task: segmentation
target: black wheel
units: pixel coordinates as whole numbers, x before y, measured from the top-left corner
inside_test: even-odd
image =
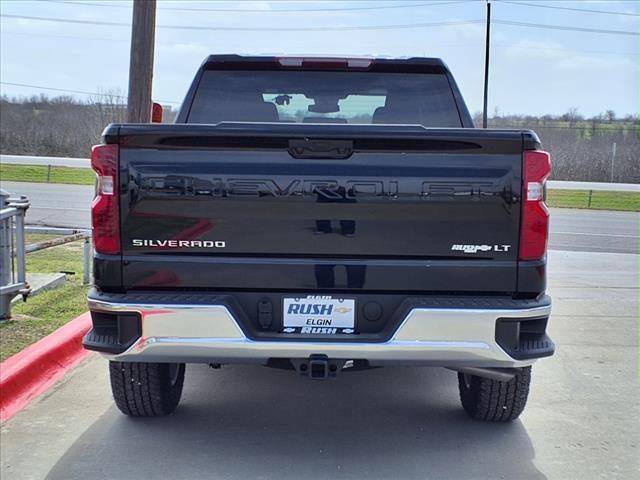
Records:
[[[514,378],[507,382],[503,382],[468,374],[458,373],[458,378],[461,402],[464,409],[472,418],[488,421],[499,422],[505,422],[515,420],[523,412],[528,396],[531,378],[531,367],[520,368]]]
[[[109,365],[112,393],[117,406],[125,415],[140,417],[146,417],[166,415],[172,413],[179,403],[183,387],[185,368],[185,364],[145,363],[121,362],[111,361]]]

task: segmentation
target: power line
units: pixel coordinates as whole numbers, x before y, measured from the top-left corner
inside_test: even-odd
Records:
[[[177,11],[214,12],[251,13],[293,13],[316,12],[349,11],[375,10],[409,8],[415,8],[450,5],[465,3],[478,2],[482,0],[458,0],[454,1],[437,2],[391,5],[356,7],[304,9],[277,9],[273,10],[261,9],[239,9],[205,8],[165,7],[158,7],[158,10]],[[506,0],[494,0],[501,3],[521,6],[543,8],[590,13],[629,16],[640,16],[638,13],[600,10],[539,4]],[[124,8],[130,9],[132,5],[120,5],[113,3],[109,4],[78,1],[50,0],[40,0],[48,3],[52,3],[68,5],[79,5],[97,7]]]
[[[494,23],[505,25],[518,26],[530,28],[549,29],[554,30],[573,31],[589,33],[626,35],[635,36],[640,36],[640,32],[617,30],[598,29],[583,27],[574,27],[559,25],[542,24],[534,23],[503,20],[493,20]]]
[[[498,48],[543,51],[554,51],[572,53],[584,53],[610,55],[629,56],[636,56],[636,52],[632,52],[593,50],[588,50],[552,47],[527,46],[512,44],[502,44],[492,42],[492,47]],[[5,35],[17,35],[31,37],[60,38],[78,40],[90,40],[110,42],[128,42],[128,39],[115,37],[105,38],[107,37],[98,37],[75,35],[62,35],[45,33],[21,32],[3,29],[0,34]],[[439,43],[437,47],[471,47],[478,45],[475,43],[470,43],[448,44]],[[155,45],[170,47],[173,43],[164,43],[160,42]]]
[[[357,26],[277,27],[200,26],[188,25],[157,25],[159,29],[195,30],[204,31],[264,31],[268,32],[301,31],[307,32],[312,31],[344,31],[369,30],[405,29],[475,24],[484,23],[484,20],[465,20],[463,21],[449,21],[426,23],[379,25]],[[640,32],[618,30],[598,29],[592,28],[522,22],[495,19],[492,23],[506,25],[545,29],[583,32],[587,33],[610,34],[640,36]],[[39,21],[106,26],[131,27],[129,23],[69,19],[6,14],[0,14],[0,17]]]
[[[261,9],[243,9],[203,8],[167,7],[158,6],[158,10],[177,11],[218,12],[245,13],[293,13],[316,12],[349,11],[376,10],[408,8],[415,8],[452,5],[463,3],[479,2],[482,0],[458,0],[454,1],[420,3],[393,5],[372,6],[360,7],[326,8],[308,9],[277,9],[273,10]],[[539,4],[506,0],[495,0],[496,2],[521,6],[543,8],[590,13],[615,15],[630,16],[640,16],[638,13],[600,10]],[[39,0],[48,3],[62,4],[71,6],[78,5],[97,7],[124,8],[130,9],[132,5],[119,5],[114,2],[110,4],[79,1],[49,0]]]
[[[582,53],[623,56],[636,56],[636,52],[631,52],[592,50],[583,50],[564,48],[530,46],[530,47],[520,45],[508,44],[492,43],[493,48],[528,50],[543,51],[554,51],[572,53]],[[128,42],[128,39],[115,37],[110,38],[75,35],[63,35],[43,33],[24,32],[20,32],[3,29],[0,33],[3,35],[18,35],[32,37],[59,38],[78,40],[90,40],[110,42]],[[439,42],[438,47],[459,47],[463,48],[477,46],[477,43],[445,44]],[[169,47],[173,45],[172,43],[164,43],[160,42],[155,45]]]
[[[5,18],[10,18],[28,20],[41,21],[45,21],[59,23],[84,24],[87,25],[112,26],[125,27],[130,27],[131,25],[127,23],[117,22],[96,21],[88,20],[81,20],[61,18],[41,17],[21,15],[5,14],[0,14],[0,17]]]
[[[408,4],[354,7],[303,9],[277,9],[273,10],[259,9],[250,9],[238,8],[234,9],[210,8],[163,7],[159,5],[158,10],[177,11],[218,12],[249,13],[291,13],[320,12],[349,11],[375,10],[426,7],[450,5],[456,4],[473,2],[479,0],[455,0],[457,1],[435,2],[431,2]],[[78,1],[46,0],[41,0],[49,3],[53,3],[71,5],[78,5],[100,7],[123,8],[131,8],[131,5],[118,5],[114,3],[110,4]]]
[[[110,38],[102,37],[92,37],[76,35],[63,35],[44,33],[24,32],[20,32],[3,29],[0,30],[0,34],[18,35],[32,37],[60,38],[73,39],[88,40],[92,40],[112,42],[129,42],[129,38],[119,37],[114,37]],[[156,45],[164,45],[159,43]],[[168,46],[171,44],[163,44]]]
[[[355,26],[281,27],[242,27],[234,26],[230,27],[220,26],[169,25],[157,25],[157,29],[197,30],[204,31],[255,31],[276,32],[291,31],[291,32],[326,31],[380,30],[391,29],[420,28],[484,23],[484,20],[468,20],[466,21],[449,21],[426,23],[381,25]],[[63,18],[41,17],[6,14],[0,14],[0,17],[9,18],[65,23],[107,26],[130,27],[130,23],[85,20],[80,20]]]
[[[112,94],[93,92],[84,91],[67,89],[63,89],[51,87],[46,87],[28,84],[16,83],[10,82],[0,81],[0,84],[5,85],[34,88],[45,90],[59,91],[59,92],[80,94],[102,96],[109,96],[119,98],[126,99],[126,96],[116,94]]]
[[[119,99],[127,100],[127,96],[121,95],[108,93],[104,93],[84,91],[78,90],[64,89],[52,87],[47,87],[29,84],[17,83],[10,82],[0,81],[0,84],[5,85],[23,87],[33,88],[37,89],[44,90],[56,91],[66,93],[70,93],[99,96],[121,98]],[[164,100],[158,100],[158,102],[169,104],[181,105],[180,102]]]
[[[570,7],[566,7],[554,5],[537,4],[505,0],[497,0],[498,2],[507,4],[523,6],[562,10],[582,12],[590,13],[603,14],[615,15],[630,16],[640,16],[640,14],[631,12],[626,12],[608,11],[589,9]]]
[[[507,49],[515,48],[516,49],[541,51],[556,51],[570,53],[579,53],[602,54],[617,55],[624,56],[631,55],[635,56],[638,55],[634,52],[616,52],[612,51],[590,50],[581,50],[562,48],[546,47],[542,47],[532,46],[530,47],[519,45],[492,43],[492,47],[502,48]]]

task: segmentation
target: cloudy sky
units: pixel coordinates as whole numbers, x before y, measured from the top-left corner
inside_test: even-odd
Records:
[[[461,1],[432,0],[363,1],[158,1],[153,99],[179,104],[199,64],[210,53],[259,53],[409,56],[443,57],[453,72],[472,112],[482,107],[485,2],[481,0]],[[491,112],[534,114],[561,114],[574,107],[588,117],[612,108],[618,115],[637,114],[640,106],[639,1],[579,1],[493,0],[491,75],[489,104]],[[34,87],[89,92],[117,91],[126,96],[129,52],[131,1],[103,0],[65,1],[0,0],[1,28],[0,72],[1,92],[11,97],[45,92],[51,95],[62,93]]]

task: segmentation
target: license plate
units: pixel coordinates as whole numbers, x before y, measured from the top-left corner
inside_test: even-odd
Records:
[[[328,296],[309,296],[305,297],[285,297],[283,303],[283,333],[316,334],[350,334],[355,333],[355,300]]]

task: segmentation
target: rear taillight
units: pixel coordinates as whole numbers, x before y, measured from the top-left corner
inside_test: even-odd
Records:
[[[535,150],[524,152],[521,233],[519,255],[519,260],[535,260],[543,258],[546,253],[548,236],[549,212],[545,203],[545,196],[546,190],[545,183],[551,172],[550,154],[544,151]]]
[[[120,233],[118,199],[118,145],[97,145],[92,148],[91,157],[91,165],[97,176],[97,182],[96,195],[92,205],[92,231],[95,251],[99,253],[110,254],[120,253]]]
[[[163,123],[163,108],[161,104],[154,102],[152,104],[152,115],[151,122],[154,123]]]

